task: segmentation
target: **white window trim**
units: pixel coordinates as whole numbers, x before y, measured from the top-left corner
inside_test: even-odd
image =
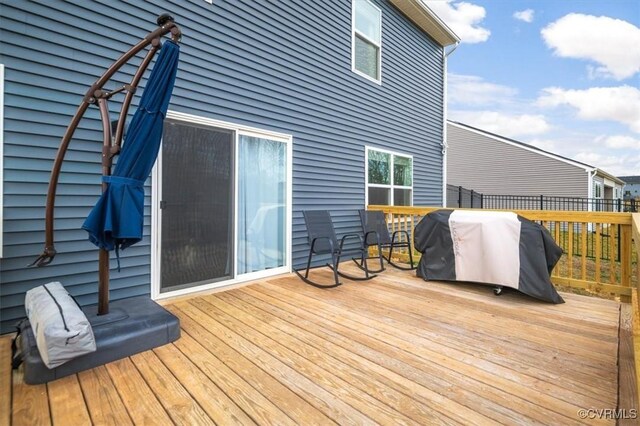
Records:
[[[604,187],[603,182],[598,181],[594,180],[594,191],[593,198],[597,199],[601,199],[604,198]],[[600,192],[600,195],[598,196],[597,192]]]
[[[4,232],[3,228],[4,218],[3,213],[4,209],[3,198],[4,189],[3,185],[4,181],[4,165],[3,161],[4,155],[3,147],[4,143],[4,64],[0,64],[0,260],[3,256],[3,249],[4,243],[3,238]]]
[[[402,153],[372,146],[365,145],[365,207],[369,205],[368,192],[368,187],[383,188],[390,189],[390,205],[394,206],[394,193],[393,189],[411,189],[411,199],[410,206],[413,206],[414,192],[414,159],[413,155]],[[392,176],[391,175],[390,185],[369,183],[368,176],[368,159],[369,150],[373,150],[391,155],[391,161],[390,168]],[[393,168],[394,166],[393,157],[398,156],[411,159],[412,171],[412,186],[394,185],[393,182]]]
[[[351,33],[352,37],[351,44],[352,49],[351,52],[352,72],[353,72],[365,78],[370,81],[380,85],[382,84],[382,10],[369,0],[352,0],[352,24]],[[378,43],[372,40],[355,28],[355,9],[357,1],[365,1],[379,11],[380,42]],[[355,40],[356,34],[374,45],[378,47],[378,69],[379,73],[377,80],[368,75],[356,69],[355,62]]]
[[[152,172],[152,189],[151,246],[151,297],[155,300],[165,299],[178,296],[236,285],[244,282],[291,272],[292,268],[292,175],[292,149],[293,139],[291,135],[279,133],[228,122],[172,111],[168,111],[166,118],[193,124],[199,124],[231,130],[235,133],[235,151],[234,166],[237,171],[237,146],[240,135],[260,137],[285,143],[287,147],[287,190],[286,200],[287,204],[285,266],[266,270],[238,275],[234,264],[234,276],[228,280],[202,284],[189,288],[160,293],[160,260],[162,211],[159,207],[162,190],[161,172],[162,168],[162,149],[160,151]],[[238,205],[238,174],[234,172],[234,220],[237,225]],[[234,262],[237,261],[237,226],[234,226]]]

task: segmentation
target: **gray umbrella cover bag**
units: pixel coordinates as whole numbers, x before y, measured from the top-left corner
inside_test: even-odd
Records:
[[[25,299],[25,307],[36,341],[37,346],[44,364],[51,369],[79,356],[96,350],[96,345],[92,328],[85,315],[75,301],[64,288],[60,282],[52,282],[27,291]]]

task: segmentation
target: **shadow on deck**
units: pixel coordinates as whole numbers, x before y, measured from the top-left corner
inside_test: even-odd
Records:
[[[410,273],[390,269],[368,282],[345,281],[345,285],[328,291],[309,287],[292,275],[258,281],[248,286],[168,303],[166,307],[180,317],[183,331],[180,341],[41,386],[23,385],[19,372],[11,374],[6,367],[9,360],[8,338],[0,339],[0,401],[1,424],[82,424],[89,423],[220,424],[358,424],[373,423],[445,424],[536,423],[569,425],[595,421],[578,416],[581,409],[616,409],[619,403],[618,359],[620,304],[614,301],[563,293],[564,305],[548,305],[512,291],[496,298],[490,286],[425,282]],[[318,270],[312,272],[330,278],[329,273]],[[600,420],[615,425],[615,420]]]

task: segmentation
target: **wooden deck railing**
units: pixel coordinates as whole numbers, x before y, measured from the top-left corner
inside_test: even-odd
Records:
[[[624,213],[522,210],[521,210],[513,211],[530,220],[543,224],[550,232],[556,241],[564,249],[564,254],[552,272],[552,283],[568,287],[585,289],[602,294],[619,296],[622,302],[631,302],[632,284],[636,284],[638,277],[637,271],[632,277],[632,271],[638,269],[632,244],[632,213]],[[405,207],[370,205],[367,209],[383,211],[386,215],[390,230],[406,230],[410,233],[424,215],[440,208],[428,207]]]
[[[633,343],[633,347],[635,363],[636,381],[638,399],[638,407],[640,407],[640,298],[640,285],[637,285],[635,289],[632,292],[632,321]],[[640,265],[640,213],[634,213],[632,216],[632,236],[635,248],[635,256],[637,264]],[[637,268],[636,273],[636,279],[640,284],[640,268]]]

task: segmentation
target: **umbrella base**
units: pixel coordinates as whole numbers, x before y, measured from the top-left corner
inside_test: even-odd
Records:
[[[52,369],[47,368],[40,357],[31,328],[25,329],[20,340],[21,349],[24,354],[24,382],[28,384],[41,384],[89,369],[175,341],[180,338],[180,324],[178,318],[147,297],[143,296],[110,302],[110,314],[97,316],[97,307],[93,306],[83,309],[92,326],[97,346],[96,351],[76,358]]]

